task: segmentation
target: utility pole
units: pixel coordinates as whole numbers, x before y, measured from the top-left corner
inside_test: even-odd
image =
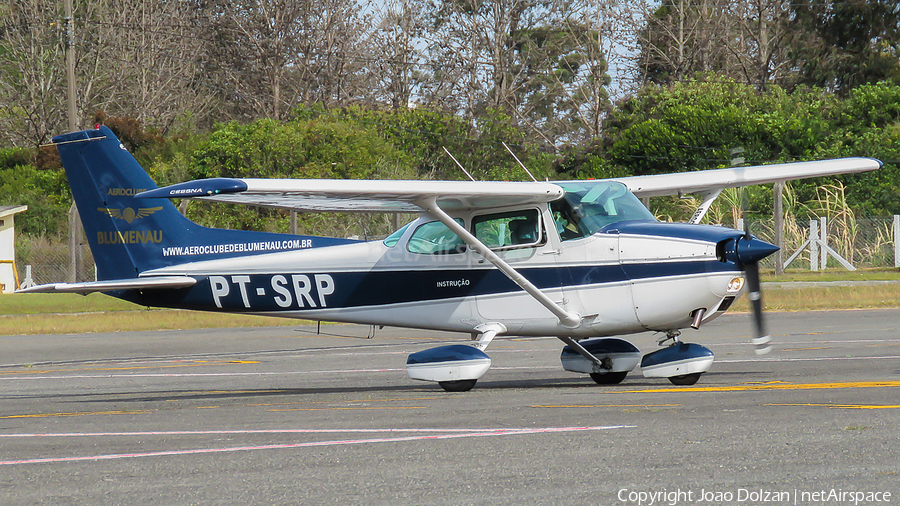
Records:
[[[77,109],[75,95],[75,40],[74,29],[73,0],[64,0],[65,16],[65,40],[64,44],[66,61],[67,95],[68,109],[68,130],[72,132],[78,130]],[[69,257],[68,282],[76,282],[78,267],[81,263],[81,223],[77,208],[73,202],[68,213],[69,223]]]
[[[65,49],[67,73],[67,90],[68,112],[68,125],[69,131],[74,131],[78,130],[77,111],[75,96],[75,38],[74,31],[73,0],[65,0]]]

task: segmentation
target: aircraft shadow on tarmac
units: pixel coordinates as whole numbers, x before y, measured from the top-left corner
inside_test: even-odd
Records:
[[[359,394],[385,392],[426,392],[444,396],[459,395],[473,395],[469,393],[449,393],[428,384],[414,384],[398,385],[394,384],[370,385],[348,384],[346,386],[248,389],[220,390],[163,390],[130,393],[113,391],[76,394],[51,394],[29,397],[48,399],[52,398],[70,402],[95,403],[105,403],[110,402],[109,396],[115,396],[115,401],[120,403],[201,400],[248,399],[274,397],[290,397],[335,394]],[[654,379],[648,380],[637,378],[618,385],[598,385],[579,376],[568,378],[545,378],[485,381],[479,383],[479,391],[502,390],[526,390],[573,389],[593,389],[597,394],[618,392],[622,390],[680,388]],[[764,381],[761,376],[769,377],[772,373],[730,371],[732,372],[708,372],[708,377],[743,376],[759,381]]]

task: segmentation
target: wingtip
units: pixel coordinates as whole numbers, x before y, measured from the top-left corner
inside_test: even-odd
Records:
[[[248,187],[246,183],[240,179],[230,178],[210,178],[185,182],[159,188],[144,191],[134,196],[137,198],[181,198],[200,197],[216,195],[226,193],[237,193],[246,191]]]

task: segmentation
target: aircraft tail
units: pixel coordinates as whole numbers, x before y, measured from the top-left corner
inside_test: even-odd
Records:
[[[158,187],[108,127],[102,126],[98,129],[69,133],[54,137],[96,264],[98,280],[132,279],[147,270],[188,262],[306,248],[349,242],[339,239],[245,231],[214,229],[200,226],[184,217],[168,199],[137,198],[133,195]]]

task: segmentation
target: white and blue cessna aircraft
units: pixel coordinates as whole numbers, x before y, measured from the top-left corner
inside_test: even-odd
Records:
[[[700,345],[680,341],[680,329],[699,326],[723,314],[737,297],[748,290],[758,326],[753,341],[760,353],[768,350],[769,338],[762,326],[757,263],[778,248],[739,230],[697,224],[723,188],[879,169],[881,163],[875,159],[855,158],[589,181],[529,182],[307,180],[213,178],[159,188],[107,127],[54,137],[97,265],[97,282],[34,286],[21,292],[102,292],[143,305],[464,332],[474,343],[444,346],[411,354],[406,365],[410,378],[436,382],[447,391],[469,391],[492,364],[485,350],[495,336],[555,336],[565,343],[560,359],[565,370],[586,374],[599,384],[617,384],[640,363],[644,377],[664,377],[676,384],[692,384],[712,366],[713,352]],[[415,212],[420,216],[382,241],[363,242],[341,239],[204,228],[182,216],[168,198],[189,198],[306,211],[377,212]],[[669,194],[698,194],[703,201],[689,224],[659,223],[637,198]],[[662,333],[661,348],[643,356],[633,344],[614,336],[648,331]]]

